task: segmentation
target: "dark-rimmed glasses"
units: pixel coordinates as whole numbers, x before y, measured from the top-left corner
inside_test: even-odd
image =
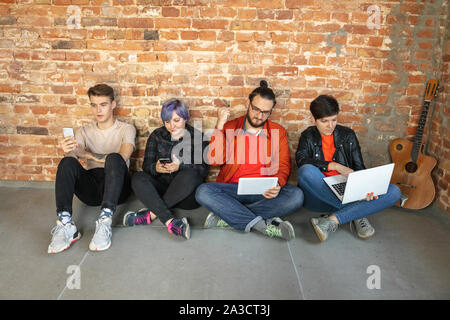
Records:
[[[262,115],[266,117],[270,115],[272,113],[272,109],[268,111],[264,111],[253,105],[251,101],[250,100],[250,105],[253,111],[261,113]]]

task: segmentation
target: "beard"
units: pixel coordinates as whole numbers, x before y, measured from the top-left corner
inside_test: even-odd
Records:
[[[256,123],[253,121],[252,120],[249,114],[249,112],[248,110],[246,117],[246,119],[250,125],[254,128],[260,128],[264,127],[265,123],[266,123],[267,119],[263,121],[260,123]]]

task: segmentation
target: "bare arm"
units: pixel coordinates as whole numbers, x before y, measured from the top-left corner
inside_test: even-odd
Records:
[[[125,162],[127,162],[130,158],[134,150],[134,146],[130,143],[124,142],[121,146],[119,153],[121,155]]]

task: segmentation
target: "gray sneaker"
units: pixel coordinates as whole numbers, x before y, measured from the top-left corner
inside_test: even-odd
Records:
[[[365,239],[369,238],[373,236],[376,230],[372,227],[367,218],[361,218],[363,219],[358,219],[351,222],[350,226],[352,230],[352,225],[355,227],[358,237]]]
[[[313,226],[315,231],[321,242],[325,241],[327,239],[330,232],[334,232],[338,229],[338,224],[333,221],[329,219],[328,220],[326,216],[325,217],[313,218],[311,218],[311,222]]]
[[[96,221],[96,228],[95,233],[90,243],[89,248],[92,251],[100,251],[107,250],[111,246],[112,230],[111,226],[112,222],[112,219],[108,217],[104,217]]]
[[[211,212],[210,212],[206,219],[205,220],[204,224],[204,228],[216,228],[214,227],[223,228],[231,228],[225,221]]]

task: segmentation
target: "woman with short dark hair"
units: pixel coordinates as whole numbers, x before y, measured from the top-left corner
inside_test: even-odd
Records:
[[[312,218],[311,222],[320,240],[326,240],[330,232],[336,231],[338,225],[350,222],[356,229],[359,238],[370,238],[375,231],[366,217],[392,206],[400,199],[401,193],[398,187],[391,184],[386,194],[378,196],[367,195],[366,201],[361,201],[344,204],[338,199],[323,180],[326,176],[330,176],[342,174],[347,175],[354,171],[365,169],[359,143],[355,133],[352,129],[337,124],[339,109],[338,103],[334,97],[327,95],[321,95],[311,102],[310,109],[315,125],[310,127],[303,131],[300,137],[296,154],[296,162],[299,168],[298,173],[298,183],[304,194],[304,206],[308,209],[314,211],[331,212],[331,214],[317,218]]]
[[[203,160],[203,149],[208,145],[208,141],[203,142],[203,134],[188,124],[189,112],[184,102],[178,99],[170,99],[164,103],[161,112],[163,126],[153,131],[147,141],[143,165],[143,171],[135,173],[132,178],[132,188],[137,197],[147,207],[135,212],[131,211],[126,213],[123,220],[124,226],[144,225],[149,224],[157,218],[168,228],[169,233],[189,239],[190,235],[190,227],[186,218],[176,219],[172,214],[171,209],[176,207],[189,210],[199,207],[195,199],[195,193],[197,186],[203,182],[208,172],[208,166]]]

